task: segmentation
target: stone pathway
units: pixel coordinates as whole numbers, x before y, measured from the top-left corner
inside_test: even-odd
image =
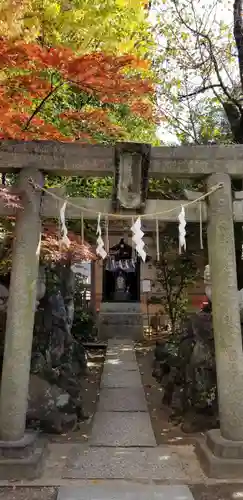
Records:
[[[160,486],[153,485],[129,484],[124,484],[115,482],[105,482],[105,484],[95,485],[87,485],[81,488],[62,488],[59,493],[58,500],[193,500],[193,497],[187,486],[170,486],[166,485]]]
[[[128,340],[117,339],[109,341],[101,384],[100,396],[97,413],[94,418],[92,434],[87,446],[76,446],[71,449],[62,473],[62,478],[67,480],[82,480],[82,487],[61,487],[58,494],[58,500],[188,500],[194,500],[190,491],[186,484],[187,478],[183,462],[177,454],[171,452],[168,446],[157,446],[152,428],[140,375],[136,359],[133,343]],[[156,484],[156,482],[170,482],[175,485]]]

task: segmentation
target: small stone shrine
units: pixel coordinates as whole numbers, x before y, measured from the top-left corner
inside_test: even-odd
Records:
[[[143,319],[140,304],[140,270],[141,260],[132,247],[126,243],[122,237],[119,243],[111,248],[103,265],[103,293],[101,306],[99,316],[99,338],[105,339],[113,337],[127,337],[136,340],[142,339],[143,333]]]

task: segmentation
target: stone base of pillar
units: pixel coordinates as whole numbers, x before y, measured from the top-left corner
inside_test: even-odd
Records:
[[[47,446],[45,440],[39,440],[37,433],[27,432],[22,439],[18,441],[0,441],[0,480],[10,480],[33,479],[40,477],[43,471],[44,463],[47,452]]]
[[[242,479],[243,469],[243,441],[231,441],[223,438],[219,430],[210,430],[206,435],[206,439],[203,441],[196,444],[195,452],[202,468],[207,477],[221,479]]]

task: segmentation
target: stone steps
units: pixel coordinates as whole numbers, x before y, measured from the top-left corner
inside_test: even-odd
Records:
[[[141,308],[140,303],[130,303],[102,303],[100,308],[98,324],[98,335],[100,339],[111,339],[117,337],[135,340],[141,340],[143,337],[143,315],[141,312]]]
[[[102,302],[100,306],[100,312],[105,313],[114,313],[118,312],[123,313],[136,313],[140,314],[141,312],[141,306],[140,302]]]
[[[115,325],[120,324],[125,325],[132,326],[137,324],[142,325],[142,317],[140,313],[139,314],[135,312],[128,312],[124,313],[120,312],[112,313],[114,312],[106,312],[101,315],[100,319],[100,323],[105,324]],[[113,330],[113,334],[114,336],[114,332]]]

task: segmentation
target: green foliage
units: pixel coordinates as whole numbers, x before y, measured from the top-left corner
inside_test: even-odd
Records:
[[[115,60],[117,55],[131,54],[134,59],[134,68],[124,69],[120,73],[135,77],[138,85],[140,80],[155,79],[150,63],[155,45],[149,20],[145,0],[134,0],[130,2],[123,0],[107,0],[90,2],[89,0],[76,0],[70,3],[64,0],[4,0],[0,7],[0,36],[9,40],[19,39],[31,46],[37,43],[49,54],[49,48],[58,47],[66,53],[69,48],[78,56],[104,54],[112,54]],[[126,91],[126,104],[120,105],[121,99],[108,99],[110,90],[104,89],[104,102],[96,97],[89,84],[81,91],[74,83],[76,77],[67,77],[65,81],[60,79],[60,74],[46,64],[46,68],[42,76],[51,88],[51,92],[33,92],[30,101],[30,114],[38,109],[38,118],[50,126],[49,130],[59,130],[59,138],[67,137],[79,140],[110,144],[118,140],[135,141],[156,143],[156,126],[148,115],[129,108],[129,92]],[[90,73],[90,65],[93,69],[95,62],[90,57],[81,72],[84,78]],[[25,66],[20,69],[18,65],[11,70],[11,76],[25,76]],[[99,85],[105,87],[103,77],[99,74]],[[4,70],[5,86],[10,75]],[[76,112],[76,118],[67,120],[70,114]],[[131,97],[135,90],[131,80]],[[135,62],[140,61],[139,67],[135,68]],[[15,12],[18,6],[20,16]],[[118,80],[114,73],[114,83]]]
[[[65,0],[31,0],[26,3],[27,8],[23,20],[23,25],[26,35],[31,39],[39,37],[42,43],[48,45],[56,45],[63,44],[84,53],[100,50],[105,52],[110,51],[117,53],[137,53],[143,56],[147,54],[148,47],[152,42],[151,34],[148,28],[147,14],[144,8],[144,2],[140,0],[129,2],[121,0],[77,0],[69,2]]]
[[[95,323],[93,315],[91,312],[84,309],[77,304],[75,304],[74,319],[72,329],[72,333],[77,340],[90,341],[94,340],[95,333],[94,329]]]
[[[198,144],[205,145],[215,143],[220,143],[227,144],[232,143],[233,139],[229,124],[221,105],[217,100],[208,98],[204,101],[200,101],[191,111],[191,117],[186,130],[177,130],[177,136],[181,144],[187,144],[192,142],[193,134],[195,138],[194,142]]]
[[[113,144],[118,141],[125,141],[149,143],[155,145],[159,145],[159,141],[156,135],[156,123],[144,117],[134,114],[128,106],[123,104],[101,103],[95,96],[91,96],[82,92],[71,84],[64,84],[59,89],[40,111],[39,115],[44,118],[46,122],[54,125],[63,135],[79,137],[84,132],[92,135],[94,143],[102,143],[105,145]],[[91,128],[86,120],[81,120],[74,122],[71,119],[68,123],[61,118],[63,113],[77,112],[86,112],[94,109],[106,113],[111,125],[110,127],[102,127],[102,125],[94,127],[95,122],[91,123]],[[39,100],[33,100],[33,110],[39,104]],[[112,124],[114,129],[112,132]]]
[[[123,0],[32,0],[1,0],[0,11],[0,36],[7,36],[14,39],[19,38],[28,42],[33,42],[37,40],[43,45],[49,46],[64,45],[82,53],[101,51],[112,52],[116,54],[133,53],[145,58],[154,44],[152,33],[149,27],[146,4],[143,0],[135,0],[131,1]]]
[[[74,304],[74,316],[72,329],[72,333],[79,341],[82,340],[84,341],[93,340],[95,335],[95,320],[92,311],[83,303],[82,299],[82,295],[85,290],[85,283],[82,282],[82,279],[77,278],[75,283]]]
[[[49,176],[46,180],[47,187],[58,187],[65,186],[67,194],[70,196],[78,196],[86,198],[111,198],[113,187],[113,177],[89,178],[76,177],[68,178]],[[187,180],[179,180],[167,178],[161,179],[160,180],[151,178],[149,180],[148,199],[156,199],[154,198],[162,199],[180,199],[183,195],[183,190],[192,186],[191,182]]]
[[[171,235],[162,234],[160,238],[160,260],[154,262],[156,269],[156,279],[155,286],[159,286],[161,293],[161,301],[160,301],[169,317],[171,325],[172,332],[175,332],[179,321],[186,315],[188,301],[186,293],[188,286],[194,283],[198,274],[198,270],[193,255],[189,255],[188,252],[178,255],[178,240],[175,236]]]

